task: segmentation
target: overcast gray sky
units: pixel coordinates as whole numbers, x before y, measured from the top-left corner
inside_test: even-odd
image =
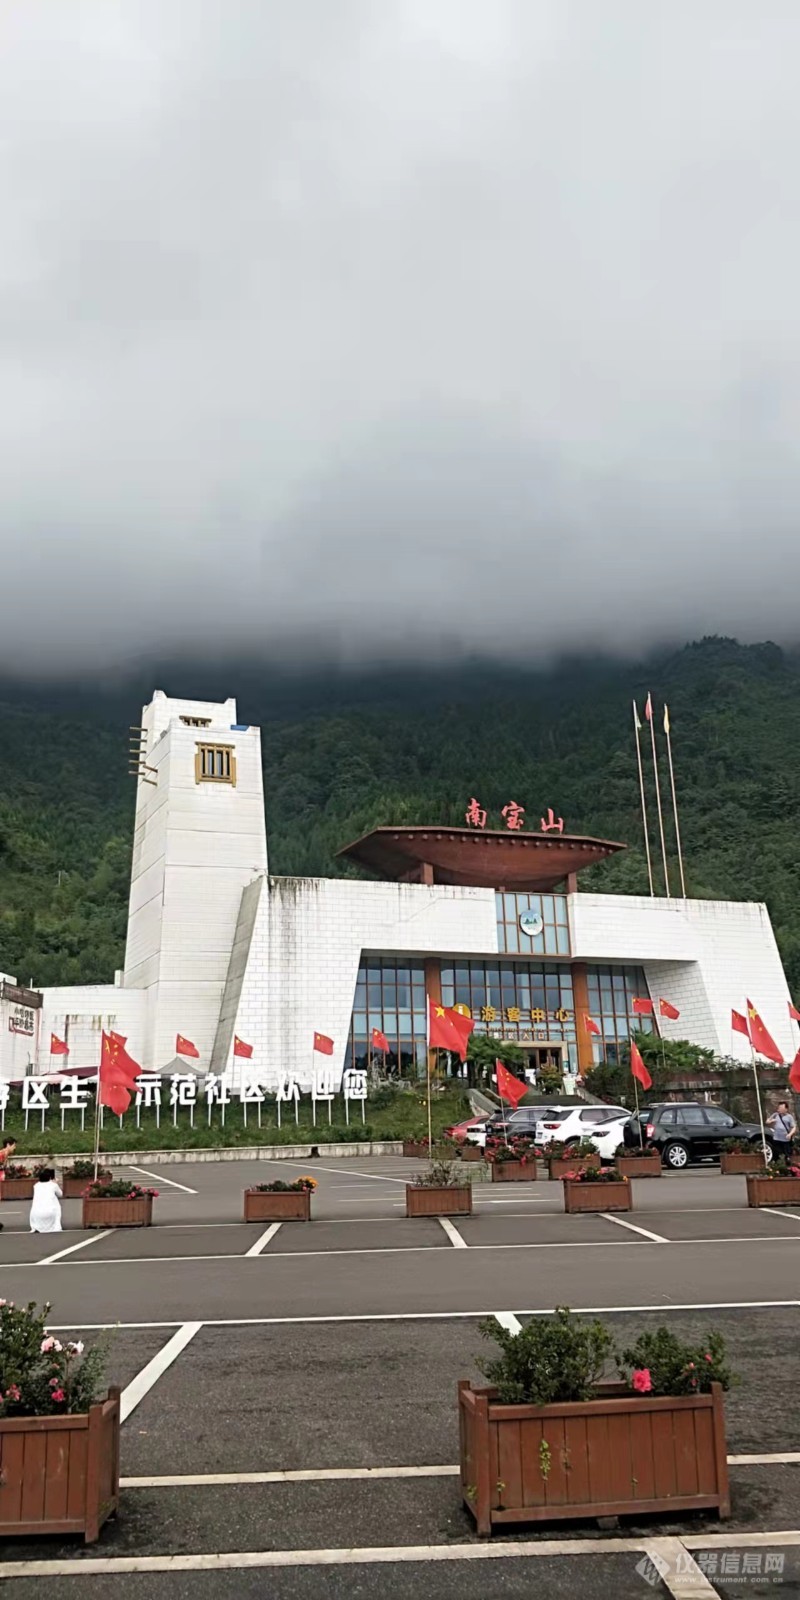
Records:
[[[542,657],[561,647],[627,647],[721,630],[749,638],[796,639],[800,484],[798,0],[16,0],[3,0],[0,36],[0,667],[31,671],[119,662],[186,646],[355,657],[477,649]]]

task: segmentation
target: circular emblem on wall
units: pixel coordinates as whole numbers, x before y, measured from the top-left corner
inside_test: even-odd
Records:
[[[524,910],[519,917],[519,925],[522,932],[531,937],[537,936],[543,932],[544,924],[541,914],[532,910]]]
[[[467,1017],[471,1017],[471,1012],[469,1007],[462,1003],[457,1003],[451,1008],[463,1016]]]

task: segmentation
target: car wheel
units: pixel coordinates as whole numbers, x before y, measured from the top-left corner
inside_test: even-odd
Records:
[[[663,1162],[673,1170],[681,1170],[685,1168],[689,1159],[689,1152],[685,1144],[673,1140],[666,1147],[663,1154]]]
[[[768,1167],[775,1157],[775,1152],[773,1147],[767,1141],[763,1150],[760,1141],[754,1146],[759,1152],[764,1154],[765,1163]]]

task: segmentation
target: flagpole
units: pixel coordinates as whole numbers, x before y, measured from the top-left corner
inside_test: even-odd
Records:
[[[682,899],[687,899],[686,892],[682,848],[674,773],[671,745],[671,732],[668,705],[664,705],[664,728],[666,739],[675,831],[681,885]]]
[[[654,897],[654,885],[648,831],[642,757],[640,743],[640,722],[635,700],[633,700],[633,710],[638,769],[645,849],[650,892],[651,897]]]
[[[759,1124],[761,1129],[762,1143],[762,1150],[766,1166],[767,1161],[767,1144],[761,1099],[757,1071],[757,1062],[750,1029],[749,1001],[746,1001],[745,1013],[748,1023],[748,1039],[750,1046],[752,1066],[758,1113]]]
[[[101,1061],[97,1071],[94,1139],[94,1152],[93,1156],[94,1166],[94,1182],[98,1178],[99,1158],[100,1126],[100,1098],[101,1080],[100,1073],[102,1062],[102,1042],[101,1045]]]
[[[655,729],[651,696],[648,693],[647,712],[647,719],[650,725],[657,810],[666,893],[667,898],[671,898],[668,870],[659,778],[655,737]]]
[[[432,1049],[429,1047],[427,1054],[427,1113],[428,1135],[428,1148],[429,1160],[432,1161],[432,1117],[431,1094],[432,1062]]]
[[[634,1084],[635,1104],[635,1112],[640,1141],[640,1148],[643,1149],[643,1134],[639,1112],[638,1089],[638,1079],[632,1070]]]

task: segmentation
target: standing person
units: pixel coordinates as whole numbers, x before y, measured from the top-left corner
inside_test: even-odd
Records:
[[[793,1141],[797,1130],[795,1120],[786,1101],[782,1101],[775,1112],[767,1119],[767,1124],[771,1130],[773,1151],[775,1158],[788,1161],[791,1157],[793,1149]]]
[[[30,1228],[32,1233],[62,1232],[61,1210],[60,1201],[63,1193],[56,1181],[56,1174],[54,1168],[41,1168],[38,1174],[30,1214]]]
[[[16,1140],[13,1136],[5,1135],[0,1150],[0,1182],[4,1181],[6,1176],[5,1167],[8,1162],[15,1152],[16,1146]],[[4,1224],[0,1221],[0,1231],[4,1229]]]

